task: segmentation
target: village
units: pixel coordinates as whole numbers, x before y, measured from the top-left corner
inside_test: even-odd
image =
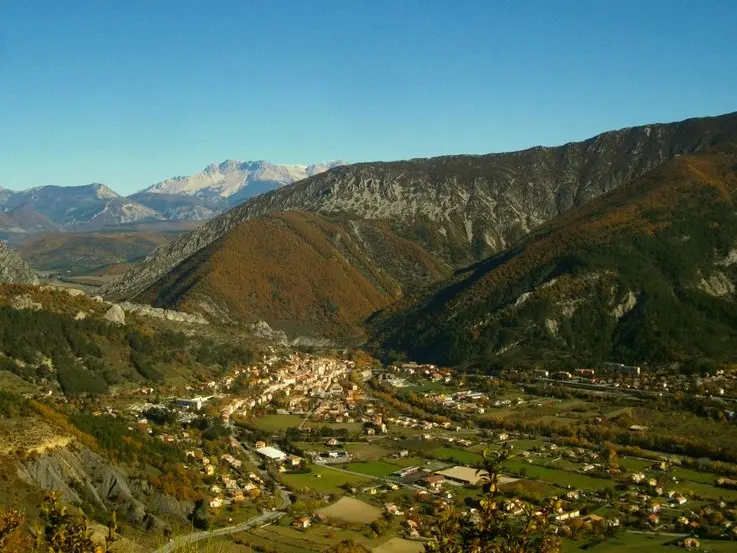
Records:
[[[149,387],[121,393],[97,415],[123,417],[136,429],[154,439],[182,447],[186,458],[184,468],[206,497],[213,525],[233,524],[272,509],[285,509],[286,515],[277,524],[249,532],[240,538],[256,545],[295,539],[292,532],[308,533],[311,540],[327,529],[338,535],[359,535],[369,546],[390,537],[412,552],[430,536],[435,511],[450,504],[467,517],[475,516],[472,498],[479,496],[484,474],[478,470],[485,452],[506,450],[509,456],[499,482],[505,511],[515,513],[522,509],[521,500],[541,507],[553,499],[558,503],[549,520],[572,544],[611,539],[633,540],[643,531],[691,549],[705,541],[737,539],[737,470],[731,464],[607,441],[603,444],[576,438],[576,428],[594,432],[607,428],[626,437],[622,442],[642,442],[661,422],[637,420],[641,399],[626,392],[660,394],[663,389],[675,390],[696,402],[709,389],[717,392],[726,422],[735,379],[730,373],[701,378],[700,387],[688,388],[696,380],[677,376],[658,386],[663,377],[619,370],[558,375],[464,375],[429,365],[369,366],[336,356],[273,353],[252,366],[238,367],[216,379],[188,385],[175,396]],[[614,386],[623,393],[604,397],[599,390],[578,387],[588,384]],[[720,407],[710,395],[708,405]]]

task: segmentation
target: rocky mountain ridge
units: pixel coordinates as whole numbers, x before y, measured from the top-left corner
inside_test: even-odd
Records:
[[[498,364],[579,366],[609,360],[630,363],[682,363],[705,359],[712,363],[732,363],[736,346],[737,216],[734,207],[737,196],[737,146],[727,144],[675,159],[579,209],[561,215],[528,236],[519,245],[461,271],[435,289],[403,300],[388,310],[373,317],[372,323],[384,348],[407,352],[414,359],[438,363],[470,365],[485,368]]]
[[[86,185],[66,187],[58,186],[45,186],[18,192],[9,192],[0,197],[0,235],[24,234],[54,231],[71,231],[138,222],[163,220],[164,216],[152,209],[136,201],[120,196],[108,187],[98,183]]]
[[[194,196],[207,200],[225,200],[232,206],[250,197],[315,175],[340,165],[345,165],[344,161],[331,161],[324,163],[309,165],[287,165],[270,163],[264,160],[249,161],[226,160],[219,164],[211,164],[195,175],[174,177],[160,182],[146,189],[141,193],[152,194]]]
[[[710,145],[737,139],[737,112],[717,117],[693,119],[675,123],[650,125],[607,132],[582,142],[555,147],[539,147],[517,152],[475,156],[465,155],[380,163],[364,163],[335,168],[287,187],[254,198],[152,252],[144,261],[104,288],[103,293],[115,299],[136,297],[185,260],[227,234],[242,222],[270,213],[293,210],[384,221],[396,235],[416,242],[439,261],[458,268],[498,252],[516,243],[532,230],[569,209],[579,206],[644,174],[677,156],[697,151]]]
[[[35,274],[19,255],[0,242],[0,283],[17,284],[30,284],[35,285],[40,282]]]
[[[264,161],[242,162],[227,160],[219,164],[211,164],[201,172],[191,176],[176,177],[160,182],[127,197],[123,197],[104,184],[96,183],[78,186],[43,186],[21,191],[0,190],[0,237],[47,232],[63,232],[88,230],[133,223],[164,221],[199,221],[209,219],[254,196],[294,182],[345,163],[338,161],[308,165],[279,165]]]

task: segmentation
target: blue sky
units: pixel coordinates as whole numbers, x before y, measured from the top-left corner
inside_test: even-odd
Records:
[[[170,176],[196,172],[210,162],[231,158],[303,163],[339,158],[350,161],[385,160],[455,153],[486,153],[582,139],[607,129],[737,111],[737,2],[662,0],[450,1],[256,0],[0,0],[0,186],[17,189],[38,185],[103,182],[127,194]]]

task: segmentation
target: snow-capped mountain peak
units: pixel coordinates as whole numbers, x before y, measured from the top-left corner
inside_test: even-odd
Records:
[[[264,192],[283,186],[322,172],[345,163],[341,161],[334,161],[311,165],[285,164],[274,164],[263,160],[251,161],[226,160],[218,164],[213,163],[194,175],[167,179],[147,188],[143,193],[178,195],[195,196],[210,200],[220,199],[230,201],[241,201]]]

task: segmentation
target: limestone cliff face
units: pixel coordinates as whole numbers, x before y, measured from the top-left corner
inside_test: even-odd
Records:
[[[366,163],[339,167],[253,199],[154,251],[141,263],[103,290],[111,299],[125,299],[137,296],[186,259],[226,234],[241,222],[272,212],[295,210],[387,221],[399,236],[416,241],[439,260],[457,267],[482,259],[515,243],[532,230],[564,211],[579,206],[649,171],[675,156],[691,153],[713,144],[737,140],[737,113],[718,117],[686,120],[678,123],[649,125],[608,132],[585,141],[556,147],[538,147],[518,152],[472,156],[453,156],[384,163]]]
[[[4,244],[0,243],[0,283],[21,284],[28,284],[35,285],[39,284],[38,278],[29,266],[23,261],[19,255],[5,246]]]

